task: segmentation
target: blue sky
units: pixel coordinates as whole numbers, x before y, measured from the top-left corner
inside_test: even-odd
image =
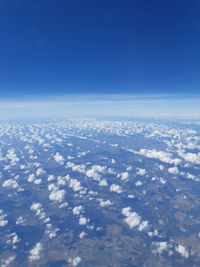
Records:
[[[175,100],[170,103],[175,105],[171,110],[183,109],[189,113],[199,112],[192,105],[185,110],[186,106],[182,100],[187,101],[188,97],[197,101],[199,93],[200,79],[200,2],[196,0],[190,1],[172,0],[160,1],[136,0],[132,1],[104,0],[99,1],[77,0],[62,0],[58,1],[46,0],[23,1],[19,0],[2,0],[0,4],[0,94],[1,98],[0,109],[17,102],[29,104],[35,102],[52,103],[54,96],[59,106],[64,97],[66,105],[73,102],[89,100],[88,105],[93,103],[98,99],[113,101],[116,106],[116,94],[124,102],[124,95],[132,100],[136,96],[149,97],[149,102],[147,106],[152,104],[152,97],[162,96],[158,106],[163,107],[163,101],[166,99],[165,106],[170,110],[169,101],[164,97],[168,95]],[[130,114],[137,110],[133,104]],[[55,113],[60,113],[59,109],[55,109]],[[142,106],[139,110],[142,115]]]

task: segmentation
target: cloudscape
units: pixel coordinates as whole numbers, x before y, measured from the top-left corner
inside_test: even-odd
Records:
[[[180,0],[103,0],[99,1],[85,0],[1,0],[0,6],[0,266],[5,267],[48,267],[179,267],[200,267],[200,258],[200,94],[200,2]]]

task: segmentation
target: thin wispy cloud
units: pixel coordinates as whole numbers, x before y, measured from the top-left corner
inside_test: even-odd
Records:
[[[80,117],[85,116],[89,117],[96,116],[111,116],[118,117],[116,116],[133,117],[200,117],[200,96],[183,96],[168,94],[170,95],[147,95],[119,94],[111,94],[105,95],[101,94],[81,95],[74,95],[64,95],[60,96],[56,95],[51,97],[47,96],[35,96],[18,100],[17,99],[8,101],[9,100],[0,101],[0,109],[1,113],[0,118],[18,118],[57,117]]]

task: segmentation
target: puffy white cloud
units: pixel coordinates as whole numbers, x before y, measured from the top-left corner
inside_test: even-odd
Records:
[[[142,168],[137,168],[137,172],[136,173],[137,175],[141,175],[142,176],[146,174],[146,170]]]
[[[121,187],[122,186],[120,186],[116,184],[112,184],[110,187],[110,190],[111,192],[122,193],[123,191]]]
[[[14,180],[10,179],[7,180],[6,179],[2,185],[2,187],[14,188],[12,189],[14,189],[19,187],[18,183]]]
[[[49,199],[54,201],[57,202],[62,202],[64,200],[65,196],[65,190],[61,189],[62,190],[58,190],[52,191],[49,195]]]
[[[42,180],[40,179],[35,179],[34,182],[36,184],[41,184]]]
[[[43,248],[42,244],[38,242],[35,246],[35,247],[32,248],[29,253],[29,261],[39,260],[41,256],[41,251],[42,253]]]
[[[100,206],[102,207],[106,207],[112,205],[113,203],[109,200],[103,201],[105,200],[100,200]]]
[[[30,174],[27,180],[29,182],[33,182],[35,179],[35,174]]]
[[[2,187],[12,189],[10,188],[15,189],[19,192],[22,191],[24,191],[24,189],[20,187],[16,180],[10,179],[6,180],[5,180],[2,185]]]
[[[55,180],[55,179],[54,175],[48,175],[48,179],[46,180],[51,181]]]
[[[42,203],[33,203],[30,208],[31,210],[35,211],[36,217],[37,215],[40,219],[44,220],[44,224],[45,223],[46,217],[46,215],[41,204]]]
[[[143,231],[147,229],[149,225],[148,226],[148,221],[142,221],[139,226],[138,229],[139,231]]]
[[[79,234],[79,238],[81,239],[84,238],[87,234],[83,231]]]
[[[4,219],[8,216],[2,211],[4,210],[0,210],[0,227],[3,227],[7,225],[8,224],[8,220]]]
[[[71,167],[73,171],[76,171],[81,173],[85,173],[85,168],[87,167],[83,164],[79,164],[81,165],[75,165]]]
[[[36,175],[39,176],[46,174],[46,172],[47,171],[43,170],[43,168],[38,168],[36,172]]]
[[[80,217],[79,219],[79,223],[80,225],[84,225],[90,220],[84,217]]]
[[[10,244],[14,245],[20,242],[20,239],[16,233],[13,233],[9,235],[8,236],[7,244],[8,244],[12,243]]]
[[[116,163],[116,160],[115,159],[111,159],[111,163],[114,164]]]
[[[1,267],[7,267],[15,260],[16,256],[15,255],[13,256],[9,256],[8,258],[1,261]]]
[[[136,184],[134,185],[138,186],[142,186],[142,182],[140,181],[138,181],[134,183]]]
[[[146,149],[140,149],[140,151],[134,151],[134,153],[142,155],[148,158],[158,159],[159,160],[165,163],[167,163],[177,165],[181,163],[181,160],[177,158],[172,158],[172,154],[162,151],[158,151],[154,149],[150,150]]]
[[[126,197],[131,199],[135,198],[135,196],[131,194],[130,194]]]
[[[129,176],[129,173],[128,172],[124,172],[120,174],[121,180],[127,180]]]
[[[137,227],[140,223],[141,221],[141,217],[135,212],[131,212],[131,208],[129,207],[124,208],[122,209],[122,213],[126,218],[124,220],[129,226],[132,230],[133,227]]]
[[[54,156],[55,161],[59,163],[60,164],[64,164],[64,158],[61,154],[60,156],[60,153],[57,152]]]
[[[164,241],[160,242],[153,242],[152,245],[154,246],[153,253],[156,253],[161,254],[163,251],[168,249],[168,243]]]
[[[175,174],[173,175],[179,174],[179,169],[176,167],[170,167],[172,168],[168,168],[168,172],[171,174]]]
[[[200,164],[200,153],[194,154],[196,153],[183,153],[181,150],[179,153],[179,156],[183,158],[185,161],[195,164]]]
[[[182,245],[179,245],[175,247],[175,250],[184,257],[187,258],[189,257],[189,253],[187,249]]]
[[[89,177],[94,178],[92,179],[99,181],[100,183],[101,178],[101,174],[104,174],[106,170],[106,167],[98,165],[93,165],[92,168],[86,171],[86,175]]]
[[[71,265],[76,267],[81,261],[81,258],[78,256],[73,259],[70,258],[70,263],[73,264]]]
[[[81,214],[84,210],[84,207],[82,205],[74,207],[72,211],[73,215],[77,215]]]
[[[24,218],[21,216],[19,216],[16,221],[16,224],[19,225],[23,225],[24,223]]]
[[[99,186],[108,186],[107,180],[106,179],[102,179],[99,183]]]
[[[19,160],[19,158],[17,157],[14,149],[9,149],[7,155],[6,154],[7,158],[11,161],[11,164],[15,165]]]
[[[70,187],[76,192],[77,191],[81,191],[79,190],[83,189],[80,182],[76,179],[72,179],[72,177],[69,182],[69,187]]]

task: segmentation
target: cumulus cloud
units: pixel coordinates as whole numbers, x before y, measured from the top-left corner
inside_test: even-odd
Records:
[[[172,168],[168,168],[168,172],[171,174],[177,175],[178,173],[179,175],[179,169],[176,167],[170,167]]]
[[[100,206],[102,207],[106,207],[112,205],[113,203],[109,200],[103,201],[105,200],[100,200]]]
[[[8,217],[6,216],[8,215],[4,213],[3,210],[0,210],[0,227],[3,227],[7,225],[8,224],[8,220],[4,218]]]
[[[35,174],[30,174],[27,180],[29,182],[33,182],[35,179]]]
[[[35,246],[35,247],[32,248],[29,253],[29,261],[32,261],[30,262],[37,260],[39,260],[41,256],[41,251],[42,253],[43,248],[42,244],[38,242]]]
[[[134,185],[138,186],[142,186],[142,182],[140,181],[138,181],[134,183],[136,184]]]
[[[39,176],[46,174],[46,171],[43,170],[43,168],[38,168],[36,172],[36,175]]]
[[[169,247],[167,242],[163,241],[161,242],[153,242],[152,244],[154,248],[153,251],[153,253],[161,254],[163,251],[168,249],[168,247]]]
[[[120,186],[116,184],[112,184],[110,187],[110,190],[111,192],[122,193],[123,191],[121,187],[122,186]]]
[[[80,182],[76,179],[72,179],[72,177],[69,182],[69,187],[70,187],[76,192],[77,191],[81,191],[79,190],[83,189]]]
[[[106,169],[106,167],[98,165],[93,165],[92,168],[86,171],[86,175],[89,177],[94,178],[92,179],[99,181],[99,183],[101,179],[101,175],[105,173]]]
[[[81,257],[78,256],[74,258],[72,259],[73,258],[69,258],[68,262],[71,263],[72,266],[76,267],[81,261]]]
[[[138,229],[139,231],[143,231],[147,229],[149,225],[148,222],[149,221],[142,221],[139,226]]]
[[[81,239],[84,238],[87,234],[83,231],[79,234],[79,238]]]
[[[16,256],[14,255],[15,256],[10,256],[6,259],[1,260],[1,267],[6,267],[10,266],[11,263],[15,260]]]
[[[187,258],[189,257],[189,253],[187,249],[182,245],[179,245],[175,247],[175,250],[184,257]]]
[[[133,227],[137,227],[140,223],[141,221],[141,217],[135,212],[131,212],[131,208],[129,207],[124,208],[122,209],[122,213],[126,218],[124,220],[129,226],[132,230]]]
[[[49,195],[49,199],[56,202],[62,202],[64,200],[65,196],[65,190],[61,189],[62,190],[58,190],[52,191]]]
[[[108,186],[107,180],[106,179],[102,179],[99,183],[99,186]]]
[[[137,175],[141,175],[142,176],[146,174],[146,170],[142,168],[137,168],[137,172],[136,173]]]
[[[2,185],[2,187],[14,188],[12,189],[14,189],[19,187],[18,183],[14,180],[10,179],[7,180],[6,179]]]
[[[23,225],[24,223],[24,218],[21,216],[19,216],[16,221],[16,224],[19,225]]]
[[[194,154],[196,153],[185,153],[181,151],[179,152],[179,156],[183,158],[185,161],[195,164],[200,164],[200,153]]]
[[[72,211],[73,215],[77,215],[81,214],[84,210],[84,207],[82,205],[74,207]]]
[[[140,149],[140,151],[133,151],[134,153],[145,156],[145,157],[150,158],[157,159],[161,161],[161,162],[177,165],[181,163],[181,160],[177,158],[172,158],[172,154],[162,151],[158,151],[154,149],[150,150],[146,149]]]
[[[20,187],[16,180],[10,179],[6,180],[5,180],[2,185],[2,187],[12,189],[10,188],[15,189],[20,192],[20,191],[24,191],[24,189]]]
[[[122,180],[127,180],[129,176],[129,173],[128,172],[124,172],[120,174],[121,181]]]
[[[60,156],[60,153],[57,152],[54,156],[55,161],[58,163],[62,165],[63,163],[64,165],[64,158],[61,154]]]
[[[80,225],[84,225],[90,220],[84,217],[80,217],[79,219],[79,223]]]

